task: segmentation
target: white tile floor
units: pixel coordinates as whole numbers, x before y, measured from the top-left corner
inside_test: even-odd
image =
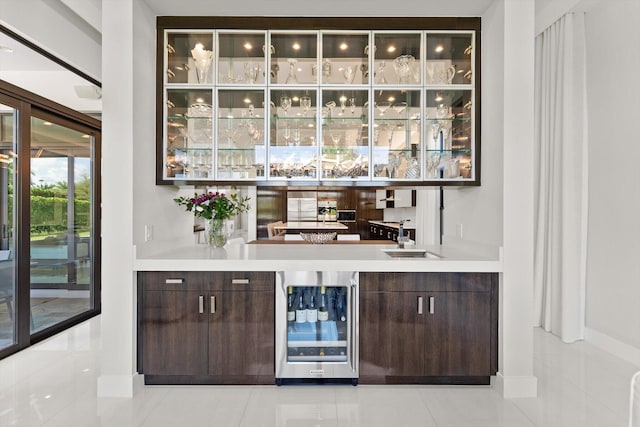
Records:
[[[0,426],[54,426],[77,427],[176,426],[280,426],[295,427],[318,426],[350,426],[494,427],[626,427],[629,381],[638,368],[583,342],[567,345],[554,336],[535,329],[535,372],[539,380],[539,394],[537,398],[505,400],[490,387],[428,386],[241,386],[141,387],[133,399],[96,398],[97,362],[99,347],[99,318],[95,318],[0,362]]]

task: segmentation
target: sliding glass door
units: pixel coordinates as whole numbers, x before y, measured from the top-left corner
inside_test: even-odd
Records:
[[[57,121],[55,117],[47,118],[31,117],[30,204],[30,287],[31,331],[36,332],[65,321],[93,308],[91,273],[93,269],[92,240],[94,226],[92,212],[94,172],[92,151],[95,139],[88,129],[84,129],[76,124]]]
[[[14,195],[15,181],[15,165],[14,161],[16,151],[15,140],[15,133],[16,111],[13,107],[0,103],[0,351],[16,344],[17,337],[16,332],[15,302],[16,284],[15,243],[14,239],[15,233],[15,199]]]

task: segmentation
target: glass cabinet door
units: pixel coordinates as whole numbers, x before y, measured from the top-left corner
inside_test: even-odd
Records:
[[[271,32],[270,57],[270,84],[276,84],[296,85],[301,84],[316,84],[318,72],[318,34],[314,31],[309,32]]]
[[[210,89],[168,89],[166,93],[166,129],[165,174],[166,178],[185,179],[208,179],[213,177],[211,165],[213,141],[212,137],[213,125],[212,121],[213,117],[212,94]]]
[[[353,84],[360,85],[369,83],[369,61],[368,56],[369,32],[357,33],[334,33],[324,32],[322,35],[322,67],[321,80],[322,84],[344,84],[349,85]]]
[[[394,85],[399,84],[416,85],[421,83],[421,45],[422,35],[418,32],[400,32],[396,33],[388,32],[375,33],[374,56],[374,85]]]
[[[472,90],[426,90],[426,113],[427,131],[426,146],[427,150],[426,173],[426,179],[463,179],[472,177],[472,158],[473,150],[471,141],[473,132],[471,117],[472,103]]]
[[[373,179],[383,179],[420,180],[422,175],[421,168],[421,112],[420,90],[395,90],[375,91],[374,101],[373,140]]]
[[[211,84],[213,81],[213,70],[212,70],[214,55],[213,56],[214,36],[213,31],[209,32],[168,32],[166,38],[167,42],[165,50],[166,52],[166,80],[167,84]]]
[[[473,41],[472,34],[466,33],[433,33],[429,32],[426,36],[426,85],[448,85],[457,84],[471,85],[473,80],[473,67],[474,62]]]
[[[259,177],[264,177],[265,167],[265,129],[264,90],[223,90],[218,90],[217,111],[217,178],[222,180],[233,179],[255,179]]]
[[[262,32],[218,32],[218,62],[217,66],[218,84],[224,84],[264,85],[265,81],[265,77],[264,73],[266,66],[266,34],[263,30]]]
[[[269,151],[269,177],[276,179],[317,179],[317,159],[318,145],[316,140],[317,136],[317,96],[315,90],[301,89],[293,89],[291,90],[271,90],[270,142]]]
[[[324,106],[322,110],[322,146],[321,157],[322,179],[361,179],[368,178],[369,172],[368,123],[368,90],[339,90],[323,90],[322,99]]]

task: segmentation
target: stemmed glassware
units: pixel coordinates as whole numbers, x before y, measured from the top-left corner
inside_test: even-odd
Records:
[[[387,101],[379,101],[375,103],[376,108],[380,111],[380,115],[383,116],[384,116],[385,112],[392,106],[391,102]]]
[[[287,96],[282,96],[280,99],[280,105],[283,110],[285,114],[285,118],[287,115],[287,113],[292,104],[292,100],[291,97]]]
[[[399,115],[397,116],[401,116],[404,111],[406,110],[407,106],[407,102],[400,102],[393,104],[392,109]]]
[[[290,58],[286,60],[289,64],[289,73],[286,79],[286,84],[297,84],[298,82],[295,72],[295,65],[297,64],[298,60],[294,58]]]
[[[302,109],[305,117],[308,113],[311,107],[311,98],[308,96],[301,96],[300,99],[300,106]]]

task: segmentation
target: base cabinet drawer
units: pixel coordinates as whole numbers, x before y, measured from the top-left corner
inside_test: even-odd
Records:
[[[183,284],[186,289],[180,289],[177,283],[164,283],[165,274],[141,272],[138,276],[138,371],[144,374],[146,384],[273,384],[275,375],[274,320],[274,272],[186,272],[181,275],[191,280]],[[179,277],[172,273],[170,279]]]
[[[497,274],[455,273],[360,273],[359,323],[360,331],[360,383],[439,383],[462,384],[488,384],[491,376],[497,372]]]

